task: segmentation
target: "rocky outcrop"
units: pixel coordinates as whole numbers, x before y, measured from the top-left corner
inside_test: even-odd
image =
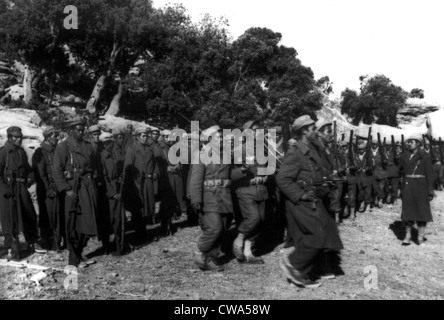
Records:
[[[413,124],[416,125],[420,124],[425,123],[428,114],[437,111],[441,109],[441,107],[438,103],[434,103],[428,102],[423,99],[413,98],[409,98],[406,102],[405,107],[398,111],[397,119],[400,126],[409,125]]]

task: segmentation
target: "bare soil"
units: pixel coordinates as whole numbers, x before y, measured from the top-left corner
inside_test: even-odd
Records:
[[[444,299],[444,215],[444,192],[438,192],[432,203],[434,222],[429,224],[426,236],[428,240],[423,247],[414,243],[407,247],[400,246],[404,231],[400,221],[401,205],[371,210],[359,215],[355,221],[347,220],[339,226],[345,249],[341,253],[341,267],[344,274],[333,279],[323,281],[322,286],[316,289],[301,289],[287,283],[279,266],[279,259],[283,252],[282,245],[272,245],[262,257],[266,263],[262,265],[241,264],[232,259],[226,264],[223,272],[209,271],[203,272],[196,268],[193,261],[197,238],[201,232],[198,226],[180,228],[173,236],[162,238],[157,242],[150,242],[125,256],[117,258],[110,255],[97,254],[97,249],[102,245],[97,241],[90,241],[86,250],[98,263],[78,271],[78,290],[66,290],[63,285],[66,275],[63,271],[67,261],[67,252],[58,253],[52,252],[44,255],[36,253],[26,258],[31,263],[54,268],[44,271],[47,276],[37,284],[30,278],[40,271],[26,268],[0,267],[0,299],[66,299],[70,300],[97,299],[140,299],[159,300],[182,299],[262,299],[266,300],[283,299],[420,299]],[[368,277],[373,277],[373,282],[369,284]]]

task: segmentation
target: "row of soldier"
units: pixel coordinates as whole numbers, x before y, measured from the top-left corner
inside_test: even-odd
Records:
[[[56,251],[62,243],[69,248],[69,265],[84,266],[91,262],[83,257],[82,252],[89,238],[98,235],[107,251],[111,250],[110,236],[118,255],[128,250],[124,232],[128,218],[141,241],[146,237],[145,220],[160,221],[163,234],[169,234],[173,227],[171,218],[176,215],[186,216],[188,202],[199,217],[202,233],[198,241],[197,265],[205,271],[213,263],[220,269],[220,244],[222,231],[229,228],[233,213],[238,212],[236,223],[238,234],[232,245],[232,252],[238,260],[253,263],[263,263],[263,259],[253,256],[252,249],[259,235],[265,214],[265,203],[273,199],[276,214],[285,214],[287,219],[287,246],[295,245],[295,226],[286,202],[291,199],[274,175],[270,177],[258,175],[257,165],[192,165],[191,167],[171,164],[168,158],[168,131],[162,131],[165,139],[159,141],[160,131],[141,127],[133,133],[131,129],[102,135],[98,126],[89,127],[90,141],[85,139],[85,124],[81,119],[70,122],[70,135],[65,141],[58,143],[59,130],[48,128],[44,133],[45,140],[32,158],[33,168],[27,166],[26,153],[20,148],[22,135],[19,127],[8,128],[8,141],[0,155],[0,166],[3,194],[2,226],[6,235],[5,246],[10,249],[10,255],[17,257],[20,253],[19,247],[12,244],[17,243],[19,231],[24,231],[25,239],[32,249],[39,249],[35,215],[26,188],[36,181],[39,206],[40,237]],[[368,206],[396,202],[401,174],[399,159],[403,156],[401,145],[386,144],[384,152],[379,152],[377,141],[372,141],[371,149],[362,141],[354,145],[346,142],[338,142],[339,150],[335,150],[333,123],[303,119],[299,118],[291,128],[296,138],[289,141],[290,150],[298,144],[298,132],[312,125],[316,130],[309,140],[315,146],[320,158],[318,165],[322,173],[322,185],[328,190],[323,197],[309,192],[307,198],[323,198],[326,202],[325,207],[334,221],[365,211]],[[203,132],[203,136],[214,137],[220,136],[220,127],[211,127]],[[435,158],[436,177],[442,177],[442,169]],[[244,129],[257,129],[258,125],[252,121],[244,125]],[[276,146],[277,153],[283,155],[282,142]],[[330,226],[329,234],[335,234],[335,228]],[[283,156],[278,156],[279,162],[285,162]],[[277,184],[277,190],[269,187]],[[341,247],[336,240],[335,248]],[[132,215],[126,217],[128,210]]]

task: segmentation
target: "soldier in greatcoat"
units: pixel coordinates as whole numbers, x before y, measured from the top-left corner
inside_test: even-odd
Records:
[[[139,240],[143,241],[146,235],[145,224],[149,218],[152,218],[154,214],[155,196],[155,186],[158,182],[159,170],[155,157],[155,151],[153,147],[148,144],[150,129],[147,127],[140,127],[135,131],[137,140],[129,147],[126,153],[124,162],[125,184],[123,193],[125,208],[131,212],[132,216],[132,221],[139,237]]]
[[[60,131],[50,125],[43,132],[44,140],[38,149],[34,152],[32,160],[36,183],[36,190],[39,209],[39,225],[41,236],[53,250],[59,250],[62,240],[66,246],[65,230],[64,225],[64,211],[62,207],[61,197],[58,193],[52,173],[52,169],[54,162],[54,158],[55,150],[59,140],[59,135]]]
[[[84,267],[94,262],[83,257],[82,253],[87,244],[88,239],[98,235],[97,220],[97,191],[93,176],[96,169],[96,165],[94,149],[89,141],[84,140],[85,128],[85,121],[79,118],[75,118],[69,122],[70,134],[66,140],[58,144],[55,151],[52,173],[58,192],[64,197],[65,205],[65,214],[66,230],[69,254],[69,265]]]
[[[318,287],[321,283],[310,280],[309,275],[317,255],[329,251],[338,251],[343,248],[335,221],[328,213],[323,200],[329,197],[330,190],[323,187],[315,188],[310,186],[313,180],[322,179],[325,175],[322,165],[322,160],[316,149],[311,143],[316,140],[315,122],[308,116],[302,116],[295,120],[292,130],[296,136],[296,143],[285,156],[284,160],[276,179],[278,186],[287,198],[286,203],[286,208],[294,222],[294,228],[292,237],[294,242],[294,249],[288,256],[281,259],[280,264],[288,280],[301,287]]]
[[[431,156],[419,148],[422,139],[420,135],[412,135],[407,140],[408,153],[404,154],[401,160],[401,171],[403,175],[404,181],[402,196],[402,213],[401,218],[406,226],[406,235],[402,243],[404,245],[409,245],[411,240],[411,230],[416,221],[418,232],[418,244],[423,245],[425,240],[425,232],[427,223],[433,221],[430,204],[434,197],[434,174]]]
[[[25,151],[22,147],[23,135],[20,127],[12,126],[7,129],[7,141],[4,146],[0,149],[0,216],[3,232],[5,237],[4,246],[8,251],[8,259],[21,260],[21,251],[19,239],[19,233],[23,232],[25,239],[28,244],[28,250],[32,252],[38,247],[36,243],[38,239],[37,218],[28,188],[34,183],[34,174],[32,169],[28,162],[28,158]]]
[[[230,188],[231,163],[227,164],[222,163],[223,157],[220,144],[220,135],[218,126],[213,126],[202,132],[202,138],[206,141],[211,140],[202,149],[199,155],[192,155],[195,157],[199,156],[199,159],[193,159],[191,167],[190,190],[191,203],[195,211],[199,213],[199,221],[202,232],[198,240],[197,246],[199,251],[197,254],[195,262],[201,270],[206,270],[210,269],[210,262],[216,264],[218,270],[221,270],[218,258],[221,252],[221,248],[223,233],[228,228],[229,215],[233,213],[233,206]],[[219,158],[219,164],[210,161],[206,162],[202,161],[203,157],[208,160]]]

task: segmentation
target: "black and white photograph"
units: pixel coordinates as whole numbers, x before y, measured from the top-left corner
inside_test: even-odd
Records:
[[[443,2],[438,0],[272,0],[0,0],[0,300],[144,300],[168,302],[157,313],[169,316],[277,315],[278,307],[272,302],[299,300],[444,300],[444,82]]]

